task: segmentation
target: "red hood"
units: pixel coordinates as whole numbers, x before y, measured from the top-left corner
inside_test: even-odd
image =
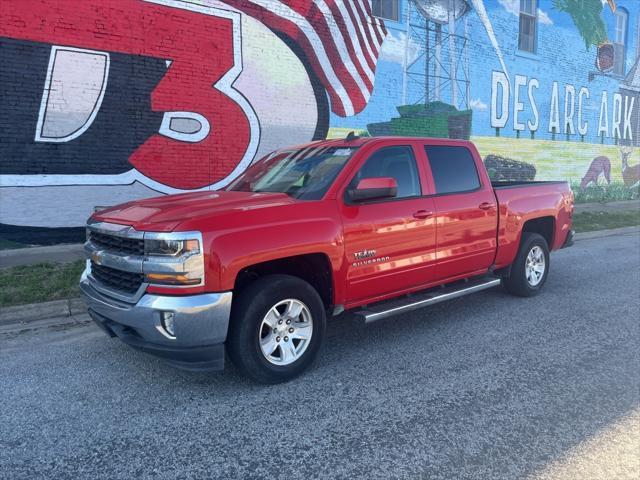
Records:
[[[183,222],[200,218],[210,218],[218,215],[289,204],[296,201],[284,193],[267,193],[212,191],[191,193],[163,196],[121,204],[96,213],[92,216],[93,220],[133,226],[136,230],[145,231],[171,231],[177,228]]]

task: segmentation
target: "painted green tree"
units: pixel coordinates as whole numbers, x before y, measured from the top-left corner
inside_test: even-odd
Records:
[[[607,40],[607,36],[605,24],[602,18],[603,5],[601,0],[553,0],[553,5],[554,9],[564,12],[570,15],[575,25],[583,39],[588,50],[591,45],[597,46]]]

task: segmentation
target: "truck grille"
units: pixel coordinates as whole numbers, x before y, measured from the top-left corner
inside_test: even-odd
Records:
[[[95,262],[91,261],[91,275],[103,285],[113,289],[132,294],[136,293],[144,280],[144,275],[140,273],[127,272],[96,264]]]
[[[119,254],[138,255],[144,255],[144,240],[142,239],[130,238],[102,233],[94,231],[90,231],[89,238],[90,242],[100,249],[108,250],[110,252]]]

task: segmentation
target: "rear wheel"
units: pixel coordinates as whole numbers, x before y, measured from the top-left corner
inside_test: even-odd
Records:
[[[308,283],[296,277],[285,275],[270,275],[258,279],[242,291],[234,301],[227,343],[229,355],[234,364],[246,375],[261,383],[276,383],[286,381],[302,373],[313,363],[317,356],[326,330],[326,317],[323,303],[315,289]]]
[[[502,283],[508,292],[518,296],[527,297],[537,295],[543,287],[547,277],[550,263],[549,250],[546,240],[540,234],[529,232],[523,232],[522,237],[521,244],[511,269],[509,277],[503,279]]]

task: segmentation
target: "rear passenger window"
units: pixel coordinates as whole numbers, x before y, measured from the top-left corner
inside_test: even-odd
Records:
[[[480,183],[475,163],[472,154],[467,148],[459,146],[425,146],[425,148],[435,184],[436,194],[442,194],[472,191],[480,188]]]

